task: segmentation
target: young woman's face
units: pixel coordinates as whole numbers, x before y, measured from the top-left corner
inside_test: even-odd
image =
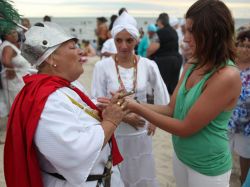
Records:
[[[192,20],[188,18],[187,20],[186,18],[185,30],[184,39],[183,41],[188,44],[190,49],[192,53],[192,57],[195,54],[196,46],[195,40],[193,34],[192,28],[193,22]]]
[[[132,54],[135,47],[137,43],[137,40],[131,36],[131,34],[125,30],[124,30],[120,32],[116,35],[114,41],[115,39],[115,44],[117,49],[117,53],[120,55],[125,56],[130,55]]]
[[[60,45],[62,46],[60,46],[51,56],[52,64],[54,63],[58,66],[56,66],[56,71],[60,73],[62,76],[64,78],[70,81],[73,81],[79,78],[79,77],[83,72],[83,68],[82,66],[83,62],[81,56],[82,58],[83,51],[76,46],[76,42],[74,40],[70,40]]]

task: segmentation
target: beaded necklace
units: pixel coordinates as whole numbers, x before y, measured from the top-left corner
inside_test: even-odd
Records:
[[[134,67],[133,78],[133,87],[131,91],[135,93],[136,93],[137,79],[137,68],[138,60],[136,56],[134,56],[134,64],[133,69]],[[121,78],[118,66],[118,60],[116,54],[115,57],[115,62],[116,70],[118,78],[118,82],[120,86],[120,88],[121,88],[126,91],[125,93],[126,93],[128,92],[127,91]]]

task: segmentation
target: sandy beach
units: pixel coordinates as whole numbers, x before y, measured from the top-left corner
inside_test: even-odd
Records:
[[[153,137],[153,148],[155,159],[156,169],[156,173],[159,184],[160,187],[175,187],[175,180],[173,176],[172,167],[172,158],[173,150],[171,140],[171,135],[163,131],[158,128],[155,135]],[[95,63],[98,59],[98,57],[91,57],[88,61],[84,66],[84,74],[78,79],[85,87],[89,92],[90,88],[92,75],[92,71]],[[233,169],[231,178],[230,187],[241,187],[238,180],[239,174],[239,168],[238,164],[235,165]],[[0,187],[6,187],[5,183],[3,169],[3,149],[4,145],[0,145]],[[0,118],[0,140],[4,141],[5,137],[6,125],[7,118]],[[237,157],[234,156],[235,163],[237,163],[238,163]]]

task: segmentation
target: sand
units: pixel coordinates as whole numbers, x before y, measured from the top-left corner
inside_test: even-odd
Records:
[[[172,167],[172,159],[173,149],[171,141],[171,135],[168,133],[161,130],[157,127],[156,133],[153,137],[153,150],[155,158],[156,172],[157,177],[160,187],[175,187],[175,180],[173,176]],[[78,79],[85,87],[89,92],[90,88],[92,75],[92,71],[95,63],[98,59],[98,57],[91,57],[85,65],[84,63],[84,74]],[[231,178],[230,187],[240,187],[239,180],[238,181],[239,173],[238,158],[234,154],[235,163],[236,163],[233,169]],[[4,178],[3,167],[3,149],[4,145],[0,145],[0,187],[6,187]],[[4,140],[5,138],[6,124],[7,118],[0,118],[0,140]]]

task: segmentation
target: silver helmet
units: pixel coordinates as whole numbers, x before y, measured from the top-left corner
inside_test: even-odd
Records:
[[[21,47],[21,53],[25,59],[26,58],[31,64],[38,66],[58,47],[64,42],[65,42],[72,39],[78,40],[76,38],[68,34],[58,25],[54,23],[50,22],[44,22],[42,23],[38,23],[31,27],[25,34],[25,40]]]

